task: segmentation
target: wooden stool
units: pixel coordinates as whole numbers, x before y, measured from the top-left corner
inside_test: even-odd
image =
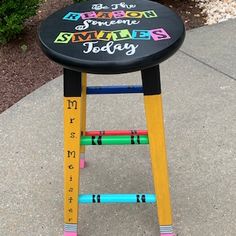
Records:
[[[79,4],[74,4],[58,11],[46,19],[41,25],[38,32],[41,48],[47,56],[64,67],[64,192],[64,223],[64,236],[77,236],[78,230],[78,215],[79,203],[158,203],[157,211],[160,227],[160,236],[173,236],[172,218],[167,163],[165,144],[162,105],[159,64],[175,53],[181,45],[185,36],[185,30],[182,20],[168,8],[156,3],[145,0],[127,0],[123,3],[116,0],[105,0],[100,4],[93,0]],[[150,148],[151,160],[155,194],[99,194],[79,195],[79,181],[80,167],[84,169],[85,163],[84,154],[86,145],[113,145],[117,144],[149,144]],[[147,126],[148,131],[86,131],[86,94],[115,94],[117,93],[143,93]],[[102,74],[112,74],[125,73],[134,71],[141,71],[142,79],[142,86],[119,86],[87,87],[87,73]]]

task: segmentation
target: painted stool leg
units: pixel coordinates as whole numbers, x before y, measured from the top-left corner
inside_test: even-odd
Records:
[[[161,91],[160,76],[159,66],[154,66],[156,67],[149,68],[142,71],[142,78],[144,94],[144,99],[146,118],[148,132],[150,152],[152,167],[152,171],[153,175],[155,192],[158,206],[157,211],[160,228],[160,236],[173,236],[172,217],[169,186],[168,173],[168,168],[165,145],[164,128],[162,105]]]
[[[82,73],[82,86],[81,103],[81,134],[82,136],[85,135],[86,129],[86,101],[87,79],[87,75],[86,73]],[[85,168],[86,163],[85,160],[85,145],[84,145],[80,147],[80,167],[81,169]]]
[[[78,206],[79,185],[80,167],[79,169],[80,157],[80,148],[81,126],[81,73],[65,69],[64,68],[64,236],[77,236],[78,230],[78,212],[79,204]]]

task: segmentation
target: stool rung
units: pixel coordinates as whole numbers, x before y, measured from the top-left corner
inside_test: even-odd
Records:
[[[83,145],[122,145],[141,144],[149,144],[148,136],[146,135],[140,135],[142,136],[136,135],[127,135],[123,136],[117,135],[115,136],[81,136],[81,140],[80,144]]]
[[[132,85],[122,85],[120,86],[91,86],[87,87],[87,93],[88,95],[95,94],[117,94],[134,93],[142,93],[143,91],[143,90],[142,86]]]
[[[110,204],[129,203],[154,203],[156,202],[156,198],[155,194],[148,194],[138,193],[136,194],[83,194],[79,195],[79,196],[78,200],[80,204],[89,204],[93,203]]]
[[[148,134],[147,130],[112,130],[102,131],[96,130],[94,131],[87,131],[85,132],[85,136],[110,136],[115,135],[113,136],[118,135],[146,135]]]

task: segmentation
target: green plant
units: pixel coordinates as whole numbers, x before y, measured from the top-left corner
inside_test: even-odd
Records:
[[[23,30],[24,26],[24,21],[31,16],[35,15],[37,9],[39,5],[40,0],[1,0],[0,9],[0,43],[3,44],[14,38]]]

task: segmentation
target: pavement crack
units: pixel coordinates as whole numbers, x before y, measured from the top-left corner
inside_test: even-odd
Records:
[[[235,78],[232,76],[218,69],[203,61],[185,52],[181,50],[179,50],[180,52],[189,57],[208,67],[219,73],[223,74],[225,76],[235,81],[236,81],[236,78]]]

